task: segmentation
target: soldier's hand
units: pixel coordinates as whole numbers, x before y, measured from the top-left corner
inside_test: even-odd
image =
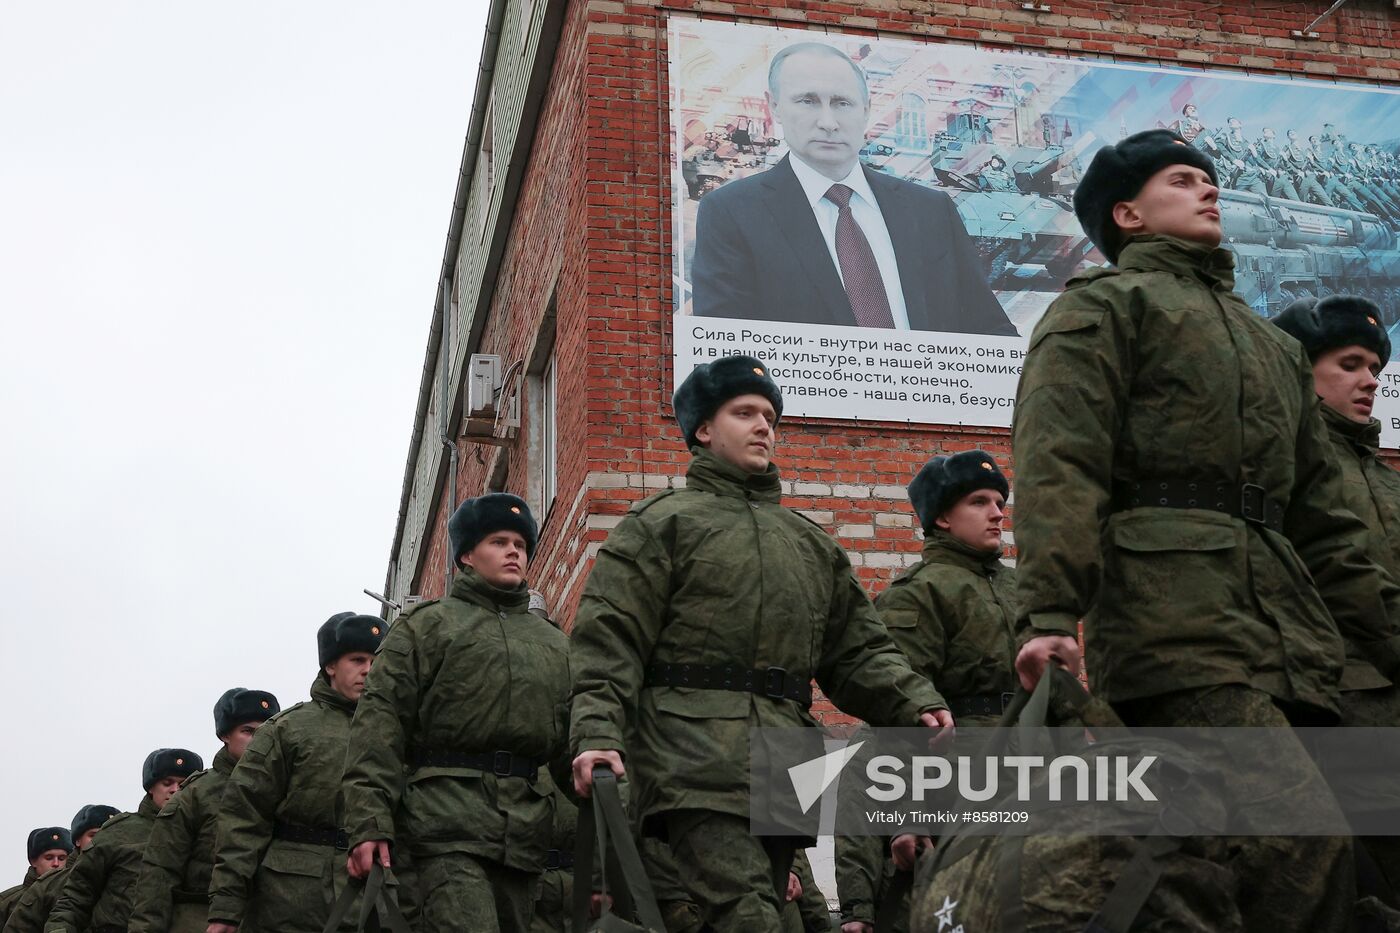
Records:
[[[591,919],[597,919],[601,918],[604,908],[611,909],[613,902],[612,896],[597,892],[593,892],[590,897],[590,902],[589,911]]]
[[[920,853],[933,845],[931,837],[907,833],[895,837],[891,842],[891,858],[897,870],[904,871],[912,871]]]
[[[953,717],[950,711],[946,709],[923,712],[918,717],[921,725],[928,728],[937,730],[928,744],[931,749],[951,739],[955,734],[955,725]]]
[[[236,933],[238,926],[215,921],[210,923],[207,927],[206,933]]]
[[[795,900],[801,896],[803,890],[801,882],[796,873],[790,871],[788,881],[785,897],[785,902],[790,902]]]
[[[581,752],[574,760],[572,766],[575,791],[579,797],[586,798],[591,796],[593,769],[599,765],[606,764],[615,776],[621,779],[625,774],[620,753],[614,750]]]
[[[1021,685],[1028,690],[1033,690],[1052,660],[1077,677],[1080,666],[1080,653],[1077,639],[1062,635],[1045,635],[1032,638],[1024,644],[1017,656],[1015,666]]]
[[[841,933],[874,933],[874,926],[863,921],[849,921],[842,924],[840,929]]]
[[[386,868],[391,867],[388,841],[380,840],[371,840],[360,843],[352,849],[347,858],[347,871],[352,878],[361,879],[368,877],[374,863],[377,862]]]

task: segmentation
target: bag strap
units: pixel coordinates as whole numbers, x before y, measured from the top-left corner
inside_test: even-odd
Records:
[[[380,926],[387,926],[392,933],[410,933],[410,928],[398,906],[396,897],[384,884],[384,867],[375,860],[363,885],[349,880],[333,905],[322,933],[336,933],[345,921],[357,897],[362,895],[358,919],[357,930],[363,932],[375,928],[370,925],[370,917],[376,917]]]
[[[573,901],[574,929],[586,930],[590,922],[589,908],[596,851],[603,854],[601,877],[603,895],[609,894],[608,869],[610,865],[621,879],[616,889],[620,897],[629,900],[642,924],[650,930],[663,933],[665,926],[649,880],[644,870],[618,790],[616,776],[604,765],[594,769],[591,806],[580,811],[576,835],[575,878]],[[603,915],[613,912],[605,905]]]
[[[1085,933],[1129,933],[1164,871],[1165,858],[1179,851],[1186,837],[1174,836],[1148,836],[1138,840],[1137,851],[1122,872],[1099,909],[1086,926]]]
[[[906,899],[913,887],[913,871],[896,870],[881,896],[876,908],[874,929],[876,933],[892,933],[903,924],[907,924],[910,913],[910,906]]]

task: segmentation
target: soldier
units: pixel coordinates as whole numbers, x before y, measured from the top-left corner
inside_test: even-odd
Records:
[[[69,835],[74,847],[62,867],[44,875],[26,889],[16,902],[7,921],[3,926],[4,933],[41,933],[45,922],[69,874],[82,854],[90,845],[98,830],[107,819],[119,813],[116,808],[103,805],[87,805],[77,812],[70,827]]]
[[[1186,142],[1195,145],[1200,148],[1203,143],[1210,138],[1207,132],[1204,139],[1197,143],[1198,138],[1202,135],[1206,128],[1203,123],[1198,117],[1198,108],[1193,104],[1189,103],[1184,105],[1181,112],[1182,116],[1172,124],[1171,129],[1181,135]]]
[[[577,822],[577,807],[561,788],[554,789],[555,813],[551,846],[546,855],[545,871],[540,876],[534,899],[534,911],[529,933],[569,933],[571,926],[574,853]]]
[[[346,885],[342,856],[346,848],[339,794],[350,723],[386,625],[379,618],[342,611],[324,622],[317,631],[318,670],[310,689],[311,699],[276,713],[257,729],[224,786],[218,817],[214,861],[208,889],[208,933],[229,933],[246,924],[252,930],[318,933],[325,927],[335,897]]]
[[[554,786],[547,765],[555,762],[564,776],[570,675],[567,637],[549,622],[529,612],[526,572],[538,540],[538,528],[525,502],[512,494],[494,493],[465,501],[449,519],[448,532],[457,571],[447,597],[421,603],[399,617],[383,643],[353,724],[343,786],[351,847],[350,874],[364,878],[376,860],[388,867],[392,847],[410,852],[420,877],[424,930],[526,931],[531,921],[533,888],[545,865],[554,823]]]
[[[1015,177],[1011,172],[1007,171],[1006,162],[1000,155],[993,155],[975,174],[975,178],[980,189],[984,191],[1014,192],[1018,191]]]
[[[73,848],[72,840],[68,829],[61,827],[44,827],[31,831],[27,841],[27,857],[29,865],[21,884],[0,892],[0,929],[4,926],[22,895],[38,880],[51,872],[62,868]]]
[[[1322,414],[1343,479],[1342,488],[1345,507],[1360,518],[1367,527],[1366,553],[1395,579],[1400,579],[1400,475],[1377,457],[1381,424],[1371,414],[1380,373],[1390,358],[1391,344],[1374,303],[1354,296],[1338,295],[1319,300],[1305,299],[1292,303],[1273,322],[1300,342],[1311,360],[1315,390],[1322,401]],[[1388,727],[1400,725],[1400,690],[1374,666],[1353,638],[1345,638],[1346,658],[1340,685],[1341,724],[1349,726]],[[1400,841],[1389,837],[1360,837],[1392,890],[1400,890]],[[1382,808],[1399,809],[1385,786],[1370,789],[1380,791]],[[1346,784],[1354,800],[1369,790],[1352,780]],[[1346,777],[1329,773],[1334,782]]]
[[[908,485],[909,497],[924,533],[923,559],[896,579],[875,603],[896,645],[907,655],[915,671],[939,686],[960,726],[993,726],[998,723],[1004,702],[1015,691],[1015,621],[1017,615],[1014,570],[1002,564],[1002,528],[1010,485],[993,457],[983,450],[973,450],[932,458]],[[895,837],[888,846],[880,836],[836,837],[836,873],[844,933],[870,933],[878,923],[890,922],[892,931],[909,929],[908,893],[898,900],[897,918],[876,917],[898,870],[912,870],[915,851],[932,843],[907,834]]]
[[[215,734],[224,745],[215,755],[211,768],[192,774],[154,822],[144,853],[127,933],[203,933],[207,929],[209,880],[213,865],[218,813],[227,779],[260,725],[281,709],[272,693],[231,687],[214,705]]]
[[[1264,127],[1261,132],[1261,138],[1254,143],[1254,148],[1261,166],[1267,175],[1270,196],[1297,201],[1302,200],[1294,183],[1292,170],[1284,157],[1282,148],[1277,144],[1274,130],[1270,127]]]
[[[1392,223],[1400,216],[1400,206],[1395,203],[1375,181],[1371,162],[1367,160],[1359,143],[1353,142],[1347,144],[1345,162],[1353,178],[1351,186],[1373,209],[1374,213]]]
[[[1226,802],[1239,819],[1278,810],[1341,820],[1334,798],[1288,724],[1334,721],[1343,647],[1339,625],[1387,677],[1400,673],[1400,634],[1390,613],[1400,592],[1364,553],[1365,528],[1339,505],[1342,492],[1305,356],[1297,344],[1253,313],[1233,291],[1233,256],[1222,248],[1214,168],[1171,133],[1150,130],[1100,150],[1076,195],[1076,213],[1089,236],[1116,266],[1073,279],[1034,330],[1019,387],[1012,439],[1018,473],[1019,679],[1031,688],[1050,662],[1078,666],[1077,626],[1082,618],[1090,684],[1129,725],[1278,727],[1268,759],[1240,747],[1237,770],[1287,774],[1294,785],[1285,796],[1261,777],[1229,782]],[[1346,838],[1236,839],[1240,910],[1248,929],[1331,930],[1344,926],[1354,888]],[[1236,749],[1202,747],[1209,764],[1222,767]]]
[[[1334,206],[1317,178],[1319,167],[1310,156],[1309,150],[1300,144],[1298,130],[1289,128],[1286,133],[1287,143],[1281,150],[1282,162],[1292,174],[1292,180],[1296,189],[1302,196],[1302,200],[1325,206]]]
[[[1326,195],[1333,206],[1364,212],[1366,208],[1346,184],[1344,167],[1338,165],[1335,160],[1336,154],[1335,144],[1325,149],[1320,138],[1315,135],[1309,137],[1310,148],[1308,154],[1309,163],[1319,174]]]
[[[607,538],[588,580],[571,639],[576,680],[571,737],[575,787],[583,797],[590,793],[593,768],[604,764],[621,776],[624,752],[643,832],[665,835],[703,920],[718,933],[776,929],[796,839],[763,839],[750,834],[747,746],[750,728],[761,726],[815,726],[808,709],[813,677],[841,709],[875,724],[948,728],[953,722],[942,699],[895,648],[839,546],[819,527],[781,505],[780,479],[772,457],[783,398],[763,363],[749,356],[733,356],[697,366],[674,394],[675,415],[693,455],[683,489],[671,489],[636,505]]]
[[[1225,179],[1224,187],[1264,195],[1268,194],[1260,164],[1259,157],[1253,146],[1244,137],[1241,120],[1231,116],[1227,122],[1227,129],[1215,137],[1218,148],[1215,161]]]
[[[126,929],[133,902],[135,883],[141,869],[143,851],[158,813],[178,791],[183,780],[204,767],[200,756],[184,748],[162,748],[151,752],[143,762],[142,785],[146,793],[136,811],[112,816],[103,824],[101,832],[70,873],[44,927],[46,933],[118,933]]]

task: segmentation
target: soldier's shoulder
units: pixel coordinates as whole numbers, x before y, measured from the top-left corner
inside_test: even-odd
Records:
[[[441,600],[437,598],[422,600],[403,607],[395,619],[394,624],[396,625],[414,616],[415,615],[440,604]]]
[[[195,772],[186,777],[180,784],[181,791],[191,787],[206,777],[213,769],[207,768]]]
[[[681,491],[673,488],[667,488],[653,495],[647,497],[633,504],[629,509],[627,514],[639,516],[644,514],[658,506],[663,506],[662,511],[664,512],[667,505],[673,507],[684,502],[684,495],[679,499],[674,498]]]
[[[276,728],[278,724],[285,722],[290,718],[295,720],[299,716],[300,712],[313,705],[311,701],[303,700],[282,709],[267,720],[265,724],[258,730],[259,734],[265,729]],[[255,733],[254,740],[256,741],[257,733]]]

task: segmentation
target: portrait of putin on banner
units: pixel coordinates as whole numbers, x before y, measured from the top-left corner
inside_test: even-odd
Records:
[[[767,97],[790,153],[771,169],[725,184],[705,196],[698,206],[692,271],[692,312],[695,316],[1015,336],[1017,332],[986,281],[986,274],[950,196],[941,191],[882,173],[860,163],[871,111],[868,85],[862,68],[839,49],[819,42],[800,42],[778,51],[769,64]]]

